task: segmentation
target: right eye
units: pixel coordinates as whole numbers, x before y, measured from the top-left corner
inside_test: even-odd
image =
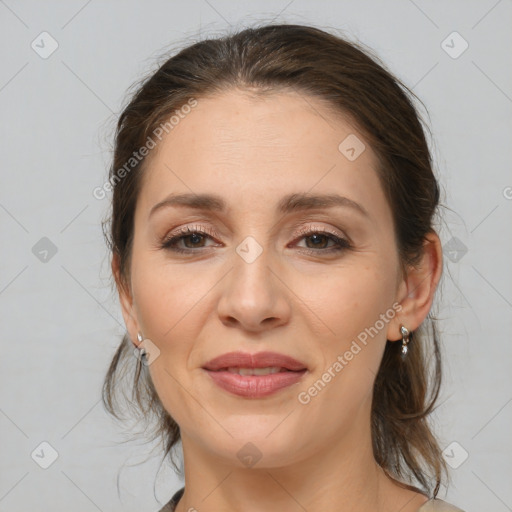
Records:
[[[182,228],[164,239],[161,244],[161,248],[181,253],[186,253],[197,252],[196,249],[200,249],[204,247],[203,245],[198,245],[205,241],[208,238],[213,238],[213,234],[208,232],[210,230],[201,230],[200,228],[187,226],[188,227]],[[176,246],[181,242],[185,243],[190,242],[191,246],[183,248]]]

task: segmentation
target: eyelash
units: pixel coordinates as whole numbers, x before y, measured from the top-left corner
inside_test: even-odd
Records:
[[[334,233],[323,228],[317,229],[305,228],[299,232],[299,236],[294,240],[299,240],[316,234],[326,236],[328,241],[332,241],[337,245],[328,249],[317,249],[301,248],[301,251],[311,255],[317,255],[321,253],[325,253],[330,254],[352,249],[352,245],[346,238],[341,238]],[[187,226],[171,236],[163,240],[160,246],[161,249],[169,250],[174,252],[188,254],[197,253],[198,249],[185,249],[176,247],[175,244],[180,241],[189,237],[193,234],[215,238],[215,235],[207,229],[201,229],[197,226],[191,227]]]

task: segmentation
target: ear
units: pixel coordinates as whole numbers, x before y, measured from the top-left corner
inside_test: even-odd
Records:
[[[140,331],[137,319],[133,302],[133,297],[130,286],[122,275],[120,268],[120,260],[118,254],[113,254],[111,265],[113,275],[115,279],[117,289],[123,317],[127,330],[127,332],[134,346],[137,347],[137,333]]]
[[[442,274],[443,262],[442,247],[439,237],[434,231],[430,231],[425,237],[426,239],[423,246],[423,255],[418,265],[409,268],[406,276],[399,285],[396,298],[402,307],[388,327],[387,339],[391,341],[402,340],[400,325],[404,325],[411,332],[417,329],[427,316],[430,311],[436,289]]]

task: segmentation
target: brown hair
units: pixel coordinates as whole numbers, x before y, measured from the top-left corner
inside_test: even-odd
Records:
[[[148,139],[158,126],[189,101],[225,91],[233,87],[265,93],[284,88],[317,98],[325,102],[333,112],[342,114],[355,123],[378,157],[378,176],[393,213],[397,247],[402,272],[418,263],[421,258],[426,235],[434,230],[433,221],[439,203],[439,187],[433,172],[431,157],[420,117],[413,103],[414,93],[392,75],[369,49],[314,27],[282,24],[254,27],[221,38],[204,40],[191,45],[165,61],[157,71],[141,83],[118,120],[113,161],[108,177],[113,188],[112,214],[106,238],[113,257],[118,259],[120,272],[115,277],[117,286],[127,286],[130,278],[131,245],[134,233],[134,214],[146,158],[142,160],[120,179],[118,171]],[[374,385],[371,418],[374,456],[379,465],[392,476],[413,483],[415,479],[428,494],[437,495],[446,467],[440,448],[427,420],[438,397],[441,383],[441,358],[435,320],[430,311],[427,319],[413,335],[406,359],[400,357],[401,344],[388,341]],[[110,413],[120,419],[115,387],[127,372],[133,372],[132,402],[129,406],[147,421],[152,412],[158,419],[153,439],[160,435],[165,444],[164,459],[169,454],[175,468],[179,472],[171,451],[180,440],[179,427],[162,405],[145,366],[137,362],[129,336],[125,334],[106,375],[103,388],[103,402]],[[429,364],[428,351],[433,355],[433,365]],[[431,334],[426,331],[426,323],[431,325]]]

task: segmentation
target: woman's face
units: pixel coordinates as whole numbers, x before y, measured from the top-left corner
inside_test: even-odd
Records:
[[[240,91],[231,91],[201,100],[174,127],[150,155],[136,209],[129,295],[122,292],[123,313],[132,340],[139,329],[150,342],[149,372],[162,403],[180,427],[183,443],[224,461],[246,464],[243,454],[261,457],[258,467],[278,467],[341,444],[353,451],[356,439],[369,434],[372,387],[387,340],[400,339],[397,304],[407,291],[401,285],[392,216],[376,173],[376,157],[362,135],[314,98],[284,91],[256,99]],[[263,378],[267,387],[290,378],[291,384],[280,389],[257,386],[261,376],[236,376],[224,371],[225,381],[250,382],[248,396],[220,386],[204,366],[212,359],[234,350],[252,354],[269,351],[289,356],[304,364],[305,372]],[[329,195],[348,198],[337,203],[304,199]],[[171,196],[184,194],[189,199],[170,204]],[[216,196],[214,202],[198,201],[205,194]],[[164,242],[175,236],[184,236],[165,248]]]

